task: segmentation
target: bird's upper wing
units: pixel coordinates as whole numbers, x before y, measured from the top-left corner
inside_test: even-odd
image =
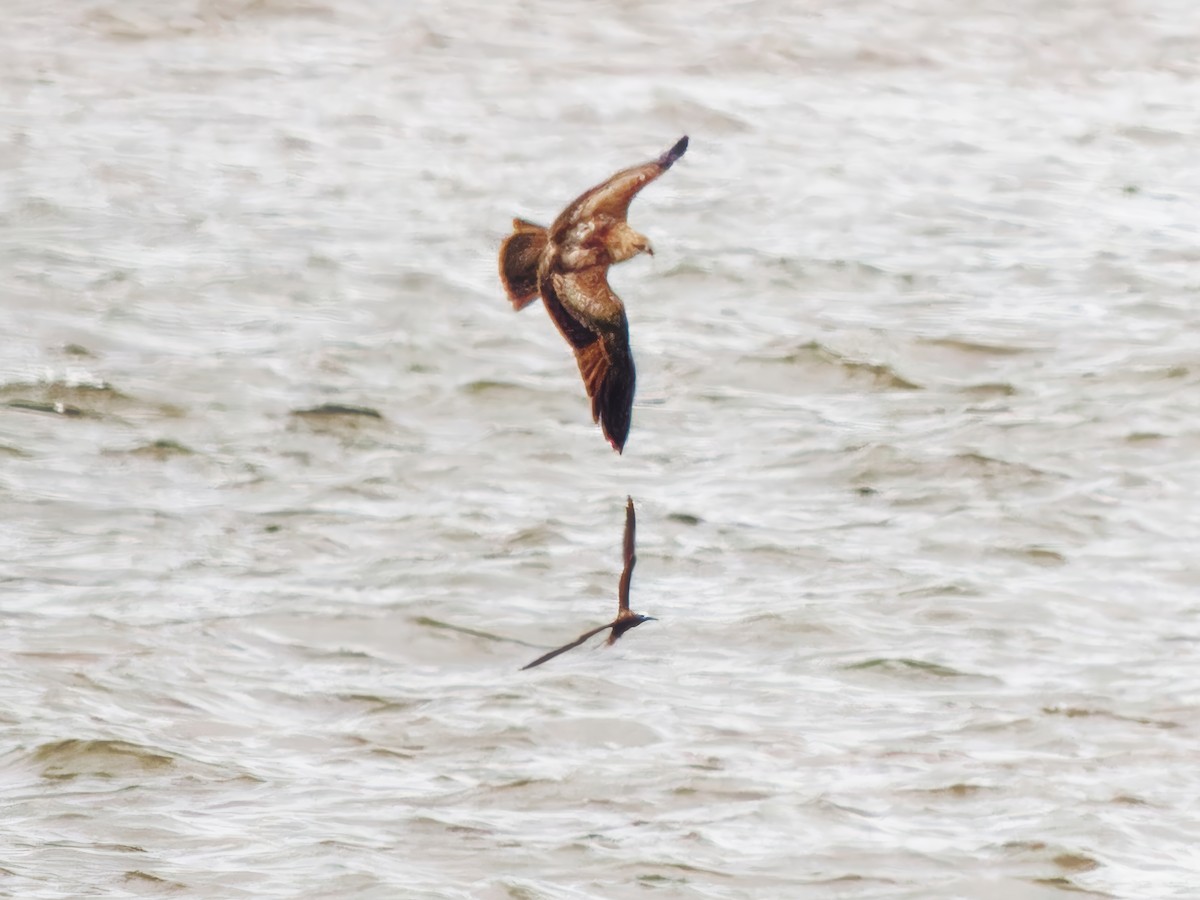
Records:
[[[593,419],[600,423],[604,435],[618,452],[622,450],[630,429],[636,374],[629,344],[628,325],[623,304],[607,284],[605,266],[592,266],[581,270],[554,273],[542,282],[543,298],[549,312],[563,334],[574,348],[579,369],[592,404]]]
[[[624,535],[624,566],[619,585],[619,612],[629,612],[629,596],[632,572],[636,562],[635,545],[635,511],[633,502],[631,497],[627,498],[626,519]]]
[[[638,192],[669,169],[688,147],[688,137],[684,136],[655,161],[621,170],[602,183],[588,190],[568,206],[551,228],[553,234],[562,226],[601,215],[624,221],[631,202]]]
[[[599,633],[614,626],[616,621],[600,626],[585,633],[575,640],[544,655],[523,667],[522,670],[528,669],[538,666],[583,643],[590,638]]]

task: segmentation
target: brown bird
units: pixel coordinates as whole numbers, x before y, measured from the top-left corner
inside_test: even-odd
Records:
[[[606,629],[612,629],[607,641],[610,646],[627,631],[647,621],[655,621],[656,619],[631,612],[629,605],[629,593],[632,573],[636,560],[635,551],[635,511],[631,496],[627,502],[624,538],[624,567],[619,584],[619,609],[617,617],[611,622],[588,631],[575,640],[544,655],[522,668],[522,670],[533,668],[583,643],[590,638]]]
[[[557,328],[572,347],[592,405],[593,420],[600,424],[604,435],[619,454],[623,449],[630,427],[635,378],[624,305],[607,283],[607,268],[644,252],[654,254],[649,240],[631,228],[626,221],[629,204],[638,192],[666,171],[688,148],[686,135],[657,160],[620,171],[570,204],[548,229],[521,219],[513,219],[513,232],[502,244],[499,256],[500,277],[515,310],[521,310],[540,295]]]

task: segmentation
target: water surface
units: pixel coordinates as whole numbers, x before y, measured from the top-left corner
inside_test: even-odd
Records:
[[[94,896],[452,898],[1192,898],[1200,875],[1200,677],[1199,232],[1200,10],[1184,0],[989,3],[458,3],[307,0],[15,3],[0,39],[0,710],[6,814],[0,827],[0,893],[25,898]],[[686,132],[689,153],[634,203],[631,219],[657,249],[611,273],[628,307],[640,386],[626,454],[613,455],[591,422],[578,372],[540,305],[514,315],[495,277],[495,251],[514,214],[542,222],[613,169],[654,157]],[[579,649],[527,674],[517,667],[613,614],[625,495],[640,509],[634,609],[658,617],[611,648]]]

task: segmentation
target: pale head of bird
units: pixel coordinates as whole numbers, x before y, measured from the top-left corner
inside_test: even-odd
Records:
[[[627,222],[621,221],[612,226],[605,236],[604,242],[612,263],[618,263],[631,258],[644,252],[653,255],[654,251],[648,238],[634,230]]]

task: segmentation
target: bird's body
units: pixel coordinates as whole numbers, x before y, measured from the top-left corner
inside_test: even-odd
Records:
[[[626,221],[629,204],[640,190],[663,173],[688,149],[686,136],[655,161],[621,171],[584,193],[566,208],[548,229],[520,219],[513,220],[513,233],[502,243],[499,258],[500,276],[513,307],[519,311],[540,295],[555,325],[574,350],[580,372],[592,404],[593,417],[612,446],[620,453],[628,437],[635,385],[635,375],[624,305],[607,283],[607,268],[643,252],[654,253],[649,240],[634,230]]]
[[[636,562],[635,545],[636,516],[632,498],[627,498],[626,519],[624,537],[624,566],[619,585],[619,608],[617,617],[611,622],[588,631],[575,640],[544,655],[521,669],[528,669],[538,666],[575,647],[607,629],[611,629],[607,642],[610,646],[625,633],[646,621],[654,621],[653,617],[644,616],[631,611],[629,607],[629,594],[633,569]]]

